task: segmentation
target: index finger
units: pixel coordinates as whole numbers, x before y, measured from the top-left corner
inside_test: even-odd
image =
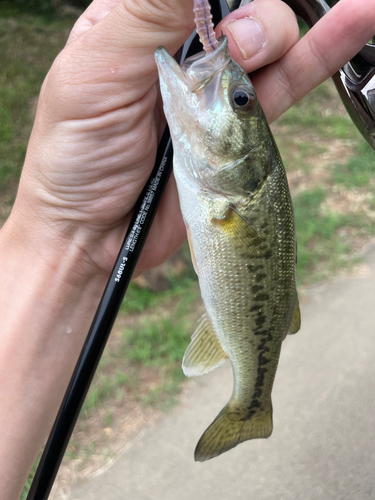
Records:
[[[287,109],[297,102],[309,92],[335,73],[355,55],[356,55],[373,35],[375,23],[375,0],[340,0],[311,30],[280,59],[273,64],[258,72],[252,79],[258,95],[269,122],[273,121],[283,114]]]

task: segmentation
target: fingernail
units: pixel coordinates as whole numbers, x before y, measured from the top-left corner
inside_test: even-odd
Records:
[[[243,18],[230,23],[225,26],[231,33],[237,45],[243,56],[244,60],[248,59],[254,55],[260,50],[264,43],[264,34],[261,25],[253,19],[247,18]]]

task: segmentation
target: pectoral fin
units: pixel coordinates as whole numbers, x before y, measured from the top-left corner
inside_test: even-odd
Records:
[[[205,313],[201,318],[198,326],[193,335],[190,343],[185,353],[182,364],[183,371],[186,376],[197,376],[209,372],[223,363],[227,357],[218,340],[212,326]]]
[[[294,310],[291,323],[288,332],[288,334],[294,334],[298,332],[300,328],[301,324],[301,318],[299,304],[298,297],[296,293],[295,305],[294,306]]]
[[[256,231],[242,215],[238,212],[234,206],[230,204],[221,218],[216,218],[213,220],[214,224],[220,227],[220,229],[230,236],[246,240],[249,244],[250,239],[258,238],[258,234]]]

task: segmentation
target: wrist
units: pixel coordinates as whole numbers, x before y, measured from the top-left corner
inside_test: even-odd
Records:
[[[0,485],[0,498],[19,498],[20,491],[35,458],[53,422],[77,360],[105,285],[106,277],[105,273],[88,272],[89,265],[81,267],[82,251],[75,244],[46,231],[42,234],[37,224],[28,226],[18,213],[13,213],[0,231],[0,306],[1,328],[0,363],[0,427],[2,431],[2,446],[0,452],[0,465],[1,475],[8,478],[5,484]]]
[[[80,247],[74,243],[47,231],[40,232],[37,225],[24,225],[17,217],[11,216],[0,231],[0,316],[2,320],[2,329],[12,331],[15,339],[17,334],[26,336],[32,333],[32,340],[49,342],[53,338],[58,339],[61,334],[75,333],[74,338],[75,348],[83,342],[107,281],[107,273],[98,271],[96,267],[84,261],[84,253]],[[44,351],[48,355],[48,348]]]
[[[113,253],[112,249],[116,249],[120,243],[124,229],[96,227],[88,221],[69,219],[69,214],[65,214],[61,208],[46,205],[40,202],[29,187],[26,190],[21,181],[19,193],[11,214],[1,231],[2,237],[11,258],[25,259],[32,261],[34,267],[40,268],[40,273],[47,275],[51,274],[56,279],[71,286],[82,289],[92,282],[98,282],[103,290],[113,264]]]

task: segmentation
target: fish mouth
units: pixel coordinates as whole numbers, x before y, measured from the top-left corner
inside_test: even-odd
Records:
[[[169,81],[171,84],[177,80],[183,84],[187,85],[185,75],[178,63],[176,61],[168,52],[163,46],[159,46],[155,52],[155,59],[158,67],[159,73],[165,81]]]
[[[200,90],[205,88],[215,75],[221,74],[228,64],[231,58],[230,57],[228,46],[228,40],[226,36],[221,36],[218,40],[218,48],[212,53],[207,55],[204,51],[185,60],[181,67],[187,79],[187,83],[191,92],[197,92]]]
[[[200,128],[198,122],[204,122],[208,117],[207,113],[223,100],[223,91],[221,82],[223,73],[231,60],[229,52],[227,38],[223,36],[218,39],[218,48],[212,53],[208,55],[203,51],[189,58],[180,66],[164,47],[157,47],[155,54],[155,59],[158,67],[160,87],[163,98],[164,110],[168,121],[176,125],[177,131],[195,137],[194,129]]]
[[[214,77],[222,72],[230,61],[230,56],[228,46],[228,41],[226,36],[221,36],[218,40],[218,47],[216,51],[208,55],[203,51],[190,57],[180,66],[164,47],[157,47],[155,54],[155,58],[159,69],[159,73],[168,83],[172,83],[176,78],[189,92],[196,93],[205,88]]]

